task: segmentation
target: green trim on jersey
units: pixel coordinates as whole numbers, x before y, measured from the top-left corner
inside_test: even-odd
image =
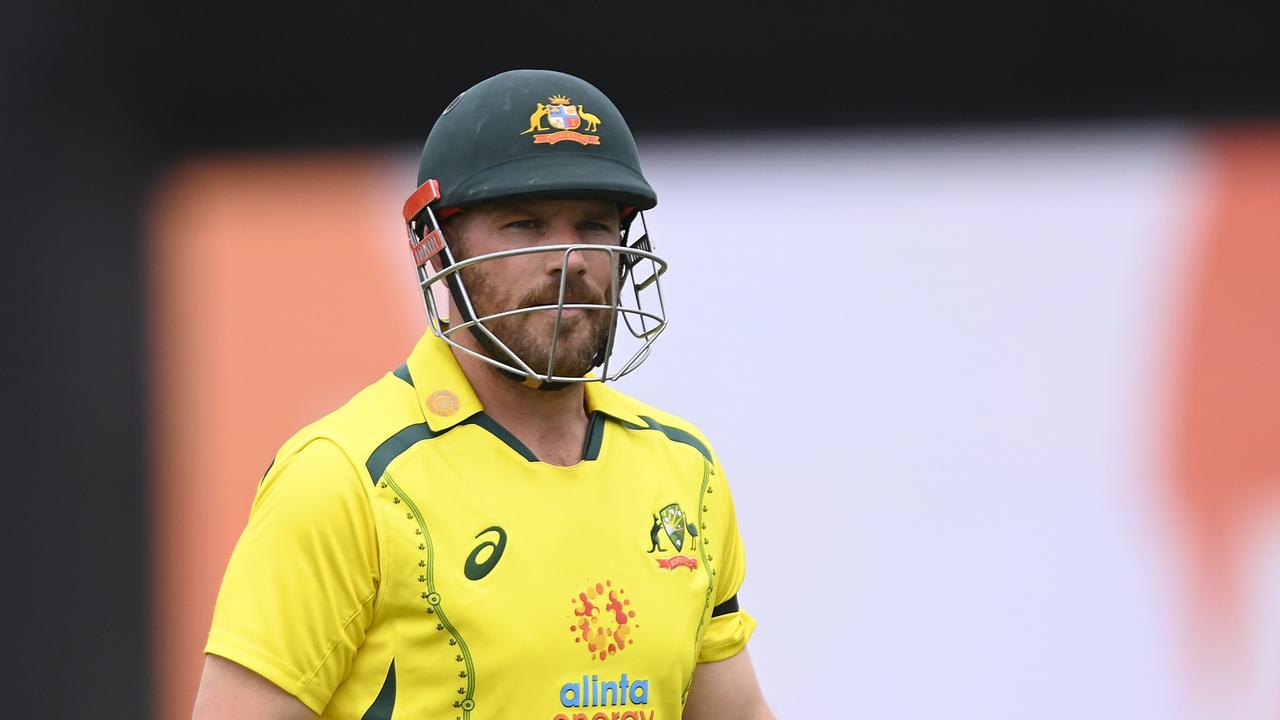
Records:
[[[379,693],[366,712],[362,715],[362,720],[390,720],[394,710],[396,690],[395,662],[393,658],[389,666],[385,681]]]
[[[424,573],[422,577],[427,589],[419,595],[427,604],[426,613],[435,615],[438,620],[436,627],[437,631],[447,631],[458,648],[465,663],[465,672],[460,674],[466,681],[465,693],[459,689],[464,698],[454,705],[463,711],[462,720],[469,718],[470,712],[475,706],[475,676],[474,665],[469,648],[459,632],[449,620],[441,606],[442,598],[436,589],[435,574],[435,560],[436,554],[432,544],[431,536],[422,513],[414,502],[401,488],[390,474],[384,471],[385,482],[405,504],[409,508],[424,542],[420,546],[426,553]]]
[[[370,457],[366,464],[371,480],[375,484],[393,460],[418,442],[435,438],[446,433],[455,425],[438,432],[432,430],[426,422],[404,428],[383,442]],[[539,462],[538,458],[516,437],[489,416],[481,412],[460,422],[459,425],[474,425],[485,429],[529,462]]]
[[[410,386],[414,386],[414,381],[408,367],[406,362],[392,371],[394,375],[410,385]]]
[[[670,440],[688,445],[698,450],[708,461],[712,461],[712,454],[705,444],[694,435],[682,429],[661,424],[649,416],[638,416],[646,423],[647,427],[625,422],[624,425],[630,429],[637,430],[655,430],[661,432]]]
[[[693,653],[696,661],[701,649],[703,630],[706,622],[710,615],[709,610],[713,607],[716,571],[709,562],[713,559],[706,551],[707,540],[704,536],[698,544],[698,548],[707,582],[705,597],[693,641]],[[710,458],[706,457],[703,464],[703,475],[699,495],[698,526],[705,531],[706,527],[704,516],[709,510],[706,500],[709,482],[713,470]],[[682,704],[686,702],[692,681],[691,674],[683,688],[681,696]],[[646,422],[654,423],[651,418],[641,416]]]
[[[529,462],[540,462],[539,458],[515,436],[491,417],[482,412],[463,420],[460,424],[476,425],[483,428],[499,439]]]
[[[603,413],[596,411],[591,413],[583,451],[583,460],[588,461],[598,460],[600,450],[602,445],[605,417]]]
[[[262,483],[267,478],[275,464],[275,459],[273,458],[270,462],[267,468],[264,472],[259,482],[260,487]]]
[[[392,461],[401,454],[418,442],[437,437],[447,431],[435,432],[425,422],[405,427],[381,443],[369,458],[366,466],[372,482],[376,484]]]

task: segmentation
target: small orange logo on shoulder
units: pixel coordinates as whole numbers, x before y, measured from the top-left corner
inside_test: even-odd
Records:
[[[530,117],[529,128],[519,134],[533,134],[534,144],[555,144],[562,141],[573,141],[584,145],[600,145],[599,135],[587,133],[598,133],[601,122],[599,117],[589,112],[580,104],[573,104],[568,96],[554,95],[548,98],[548,103],[537,103],[536,108]],[[545,119],[550,128],[542,126]]]
[[[443,417],[447,417],[456,413],[460,407],[460,402],[456,394],[447,390],[440,390],[433,393],[428,397],[427,404],[428,408],[432,413]]]

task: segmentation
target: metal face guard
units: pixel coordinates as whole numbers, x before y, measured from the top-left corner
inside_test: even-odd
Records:
[[[432,332],[453,347],[504,371],[524,378],[530,386],[615,380],[634,370],[648,357],[652,344],[666,326],[665,308],[659,279],[667,270],[667,263],[652,252],[642,213],[639,218],[645,231],[635,243],[627,244],[630,227],[623,233],[621,245],[573,244],[537,246],[492,253],[458,261],[454,258],[431,209],[426,207],[421,228],[412,221],[408,223],[410,245],[413,250],[425,307]],[[462,278],[460,270],[480,263],[514,256],[551,252],[562,253],[559,293],[555,304],[505,310],[479,317]],[[608,339],[595,357],[595,365],[601,368],[599,375],[567,376],[555,374],[556,349],[564,311],[574,309],[609,311]],[[544,373],[534,370],[491,331],[486,322],[527,313],[554,311],[557,318],[552,329],[550,362]],[[612,270],[608,304],[565,303],[569,262],[574,253],[607,252]],[[431,288],[444,282],[459,308],[461,322],[445,321]],[[468,328],[487,350],[504,357],[494,358],[462,345],[452,335]],[[623,344],[630,346],[630,356],[621,366],[611,365],[620,325],[626,327],[628,332]],[[439,238],[432,244],[430,255],[421,251],[425,238]]]

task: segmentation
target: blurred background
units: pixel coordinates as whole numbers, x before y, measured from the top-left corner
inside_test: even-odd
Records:
[[[189,718],[215,593],[260,476],[281,441],[401,362],[425,327],[398,210],[414,186],[416,155],[438,113],[459,91],[500,70],[536,66],[574,73],[601,87],[628,117],[660,205],[647,217],[656,248],[672,265],[664,284],[671,324],[650,361],[621,388],[701,425],[731,475],[749,559],[741,600],[761,621],[750,647],[765,691],[780,718],[1280,718],[1280,81],[1276,17],[1240,5],[930,3],[913,1],[841,8],[551,5],[512,6],[37,4],[7,7],[0,34],[6,248],[6,440],[13,460],[5,526],[17,600],[11,656],[14,710],[50,717]]]

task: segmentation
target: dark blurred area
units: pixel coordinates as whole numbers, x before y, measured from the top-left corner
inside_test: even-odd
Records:
[[[778,132],[1132,120],[1241,123],[1280,117],[1280,51],[1274,19],[1240,5],[983,3],[914,2],[719,9],[699,6],[548,4],[514,7],[483,4],[130,4],[25,3],[6,7],[0,33],[3,60],[4,216],[8,221],[5,313],[10,340],[4,368],[10,390],[5,434],[18,465],[12,472],[8,548],[24,592],[11,651],[19,699],[10,714],[38,711],[44,717],[140,718],[148,715],[146,487],[145,298],[141,260],[147,199],[154,179],[179,157],[212,150],[419,144],[444,105],[461,90],[495,72],[517,67],[553,67],[588,79],[613,97],[639,136],[772,129]]]

